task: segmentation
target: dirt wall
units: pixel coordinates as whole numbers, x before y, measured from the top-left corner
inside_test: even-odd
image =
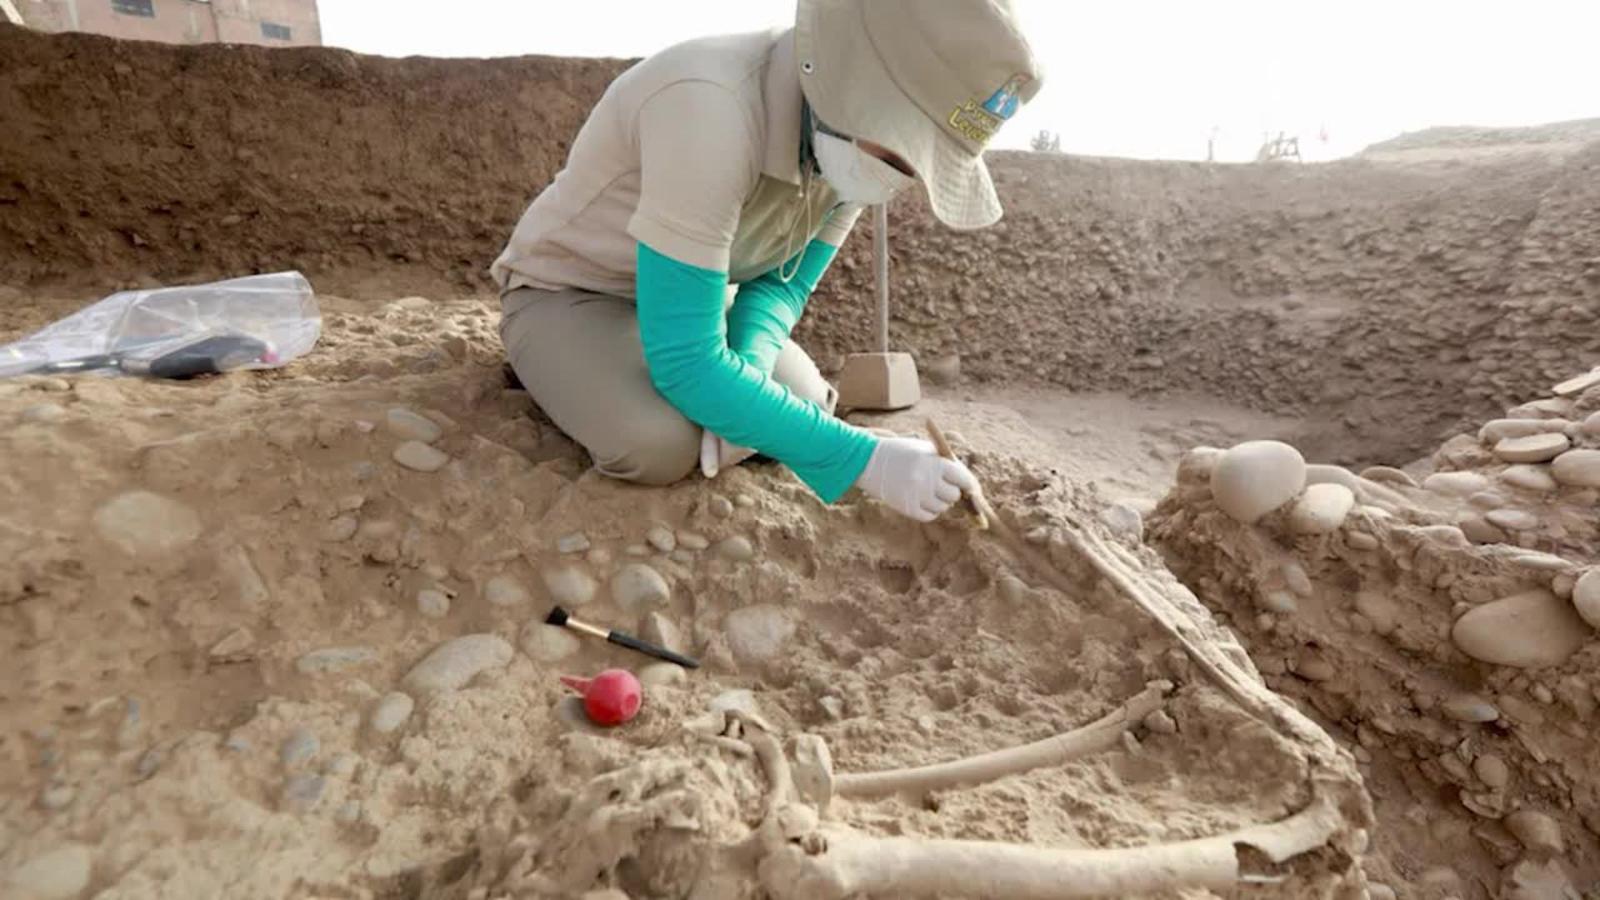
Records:
[[[1469,165],[1385,165],[1354,161],[1322,166],[1233,166],[1001,155],[995,171],[1010,214],[995,229],[969,237],[939,230],[921,208],[901,210],[896,236],[897,338],[928,358],[960,351],[965,371],[982,377],[1041,379],[1076,388],[1161,392],[1194,389],[1306,418],[1297,441],[1317,458],[1346,462],[1409,459],[1471,417],[1506,407],[1591,359],[1597,351],[1594,255],[1600,235],[1594,187],[1583,179],[1600,158],[1600,144],[1573,158],[1524,157]],[[806,327],[830,347],[867,328],[867,306],[857,303],[818,304]],[[828,289],[868,296],[870,247],[860,240],[848,275]]]
[[[335,49],[160,45],[83,35],[47,35],[0,27],[0,116],[8,131],[0,146],[0,242],[9,249],[0,260],[0,282],[97,292],[130,281],[169,281],[291,266],[306,272],[323,290],[351,290],[383,271],[392,283],[436,291],[487,287],[486,269],[522,208],[555,173],[586,111],[625,62],[534,57],[491,61],[376,58]]]
[[[1461,424],[1505,406],[1600,353],[1600,143],[1551,152],[1393,163],[1358,160],[1325,165],[1233,166],[993,153],[992,162],[1008,215],[997,228],[969,235],[940,228],[917,197],[895,204],[893,341],[927,361],[959,355],[963,378],[1049,382],[1075,389],[1198,390],[1306,419],[1297,444],[1328,461],[1393,460],[1422,453]],[[627,62],[530,57],[493,60],[381,59],[334,49],[164,46],[0,28],[0,247],[0,284],[87,297],[127,283],[168,282],[295,266],[326,293],[453,293],[489,290],[485,272],[523,207],[557,171],[586,110]],[[800,335],[827,365],[870,343],[871,249],[863,227],[814,302]]]

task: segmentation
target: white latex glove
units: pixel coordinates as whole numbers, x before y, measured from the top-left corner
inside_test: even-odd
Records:
[[[700,464],[702,472],[707,479],[714,478],[721,471],[736,465],[756,454],[755,450],[731,444],[709,431],[704,431],[702,441],[700,456]]]
[[[963,463],[942,458],[932,443],[918,439],[894,437],[881,440],[856,484],[866,493],[901,513],[919,522],[931,522],[960,500],[963,492],[976,492],[979,488],[976,478]]]

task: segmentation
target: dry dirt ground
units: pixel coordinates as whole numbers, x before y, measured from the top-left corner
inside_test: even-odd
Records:
[[[1310,801],[1312,753],[1255,722],[1204,681],[1144,614],[1084,578],[1076,594],[1054,590],[958,521],[920,528],[857,500],[826,509],[774,466],[745,468],[712,482],[659,491],[612,484],[588,472],[582,456],[503,381],[488,302],[409,299],[379,306],[325,297],[327,331],[315,353],[284,371],[178,385],[97,379],[20,381],[4,385],[6,493],[7,622],[16,645],[5,663],[5,845],[19,863],[67,842],[90,849],[90,887],[108,897],[405,894],[420,871],[465,852],[503,852],[487,834],[551,831],[581,779],[680,741],[680,726],[714,698],[745,689],[780,728],[822,735],[842,772],[928,762],[1032,741],[1100,717],[1157,680],[1179,686],[1161,715],[1137,722],[1109,753],[976,789],[834,808],[840,820],[865,831],[1069,846],[1122,846],[1205,836],[1286,817]],[[1086,474],[1119,468],[1117,489],[1152,498],[1139,473],[1168,473],[1178,428],[1227,437],[1226,415],[1145,408],[1123,434],[1149,455],[1131,464],[1061,453],[1062,440],[1082,446],[1084,411],[1110,409],[1111,398],[1027,400],[1057,423],[1034,429],[1026,409],[950,393],[918,411],[941,416],[1025,531],[1058,527],[1064,512],[1103,519],[1093,527],[1137,547],[1139,515],[1111,513]],[[660,637],[706,661],[696,673],[656,670],[643,717],[601,739],[574,719],[555,675],[647,662],[540,624],[558,598],[597,620]],[[643,896],[677,895],[679,874],[633,861],[562,884],[575,891],[616,884]],[[413,667],[441,644],[467,635],[484,658],[468,664],[472,682],[419,688]],[[1283,893],[1320,892],[1352,875],[1335,858],[1290,878]],[[395,448],[418,438],[447,457],[433,472],[399,463]],[[413,711],[390,730],[378,722],[387,698]],[[689,742],[677,759],[720,756]]]
[[[1207,838],[1325,808],[1327,833],[1281,865],[1225,841],[1223,859],[1261,878],[1245,887],[1214,876],[1181,889],[1097,879],[1128,870],[1103,855],[1059,882],[1162,896],[1572,897],[1600,881],[1592,728],[1600,649],[1585,623],[1585,572],[1598,558],[1589,470],[1600,390],[1550,386],[1600,361],[1600,143],[1519,136],[1517,154],[1481,153],[1493,140],[1408,141],[1399,158],[1310,167],[1208,166],[1002,155],[994,163],[1009,217],[979,236],[940,232],[914,200],[894,210],[895,339],[939,378],[916,411],[859,421],[911,433],[936,416],[980,475],[1022,550],[960,517],[915,527],[856,497],[825,508],[778,467],[757,465],[660,491],[607,483],[503,376],[492,302],[478,274],[523,203],[550,177],[585,107],[623,63],[540,59],[470,62],[372,60],[339,51],[161,47],[0,30],[0,210],[0,323],[4,341],[117,287],[299,267],[319,289],[325,332],[315,351],[286,369],[174,385],[84,377],[0,382],[0,837],[0,883],[21,897],[485,897],[830,896],[783,867],[912,852],[894,839],[1000,841],[1068,852]],[[1088,755],[977,785],[816,800],[814,736],[841,775],[948,760],[1041,739],[1109,716],[1111,738]],[[1397,470],[1313,469],[1351,494],[1338,516],[1339,492],[1280,480],[1277,511],[1249,525],[1218,506],[1212,473],[1244,464],[1213,449],[1263,437],[1290,441],[1313,462]],[[828,366],[866,340],[870,267],[859,235],[816,300],[801,338]],[[609,732],[586,725],[555,677],[613,665],[637,668],[650,684],[640,719]],[[540,624],[552,601],[699,656],[705,666],[687,673]],[[798,774],[799,795],[778,797],[768,730]],[[1161,706],[1121,721],[1115,711],[1141,695]]]

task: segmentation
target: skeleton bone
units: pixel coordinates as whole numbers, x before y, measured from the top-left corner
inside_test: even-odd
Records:
[[[550,835],[505,857],[508,864],[483,869],[486,883],[541,895],[576,893],[631,857],[645,868],[669,858],[696,900],[749,897],[752,875],[773,900],[838,900],[863,893],[901,897],[1001,897],[1036,900],[1167,892],[1191,886],[1226,890],[1240,882],[1276,880],[1281,872],[1245,871],[1246,862],[1264,859],[1276,864],[1324,846],[1359,887],[1360,870],[1350,861],[1366,850],[1362,823],[1372,821],[1370,801],[1345,769],[1330,764],[1340,751],[1327,734],[1267,689],[1246,663],[1233,659],[1199,632],[1188,611],[1199,603],[1170,577],[1146,571],[1133,553],[1068,520],[1067,541],[1106,581],[1153,617],[1208,677],[1252,715],[1286,733],[1300,747],[1311,774],[1310,805],[1287,819],[1208,838],[1122,849],[1053,849],[997,842],[875,837],[819,820],[832,794],[867,797],[900,791],[923,791],[981,782],[1114,746],[1171,686],[1156,684],[1107,717],[1070,732],[1022,747],[924,767],[834,777],[826,744],[813,734],[796,737],[792,766],[769,725],[752,710],[721,709],[686,726],[695,738],[725,747],[744,745],[759,761],[769,784],[767,806],[757,830],[737,836],[706,830],[711,804],[729,805],[730,780],[688,782],[692,768],[682,763],[641,762],[635,774],[606,773],[580,791]],[[1077,585],[1017,536],[981,495],[975,499],[997,535],[1054,587],[1072,591]],[[624,809],[612,809],[619,789]]]
[[[773,736],[757,726],[745,734],[769,778],[769,803],[759,832],[764,854],[757,868],[762,885],[777,900],[839,900],[859,894],[880,892],[903,897],[962,896],[1042,900],[1123,895],[1187,887],[1227,888],[1247,877],[1241,870],[1239,848],[1250,846],[1276,864],[1324,845],[1343,828],[1343,818],[1334,804],[1318,792],[1309,807],[1282,821],[1208,838],[1124,849],[1048,849],[996,842],[869,837],[842,826],[819,827],[815,809],[801,802],[789,761]],[[936,783],[951,785],[989,779],[1033,767],[1039,753],[1015,753],[1051,743],[1047,741],[943,765],[874,774],[891,777],[874,785],[895,784],[894,791],[927,780],[928,771],[942,769],[961,778],[937,777]],[[1146,712],[1158,707],[1166,686],[1153,685],[1117,712],[1079,731],[1097,730],[1093,739],[1114,741],[1126,731],[1122,720],[1148,705]]]
[[[793,777],[801,799],[814,806],[822,813],[826,813],[835,794],[836,779],[834,774],[831,753],[826,743],[820,736],[813,734],[802,734],[795,737],[791,751],[794,759]]]
[[[1240,847],[1254,848],[1277,864],[1324,845],[1342,827],[1342,818],[1330,802],[1319,799],[1306,809],[1279,822],[1197,840],[1122,849],[1049,849],[992,842],[868,837],[844,828],[825,828],[820,854],[793,844],[769,849],[759,868],[763,885],[776,900],[836,900],[865,893],[901,897],[1005,897],[1011,900],[1063,900],[1067,898],[1123,896],[1188,887],[1230,888],[1241,881]]]
[[[750,756],[753,751],[748,744],[736,738],[724,736],[719,734],[707,734],[697,730],[686,728],[685,732],[697,740],[728,751],[740,756]]]
[[[1250,680],[1239,673],[1237,664],[1212,648],[1190,633],[1192,625],[1167,614],[1160,602],[1138,584],[1136,572],[1124,568],[1106,546],[1068,519],[1066,533],[1068,543],[1107,580],[1155,620],[1159,627],[1178,642],[1185,652],[1216,684],[1251,714],[1283,725],[1280,706],[1243,686]],[[1014,531],[988,500],[981,484],[966,495],[982,530],[992,528],[1011,552],[1022,559],[1041,577],[1063,592],[1072,594],[1075,584]],[[951,459],[955,457],[937,424],[930,418],[925,424],[941,454]]]
[[[754,831],[715,833],[712,810],[739,808],[724,792],[735,790],[732,779],[704,777],[701,763],[655,754],[622,769],[595,776],[573,797],[560,821],[544,836],[484,857],[470,882],[451,878],[451,891],[467,891],[474,885],[513,890],[519,896],[569,895],[590,888],[628,860],[664,878],[660,889],[701,900],[745,898],[758,888],[774,900],[839,900],[864,893],[900,897],[1003,897],[1027,900],[1129,895],[1203,886],[1223,890],[1244,881],[1269,881],[1283,876],[1271,867],[1246,871],[1246,860],[1279,863],[1334,842],[1345,860],[1362,852],[1364,833],[1349,828],[1346,786],[1336,774],[1313,775],[1307,808],[1281,821],[1202,839],[1121,849],[1054,849],[998,842],[877,837],[820,821],[818,787],[832,777],[826,744],[816,735],[796,736],[792,764],[769,726],[753,713],[725,709],[718,717],[726,731],[737,731],[767,777],[766,804]],[[1077,730],[1031,745],[934,766],[861,775],[854,796],[974,783],[1109,746],[1160,703],[1170,685],[1157,682],[1110,715]]]
[[[1118,744],[1126,730],[1160,707],[1165,695],[1173,687],[1169,682],[1156,682],[1109,714],[1087,725],[1028,744],[943,763],[875,772],[837,775],[834,780],[834,794],[847,797],[873,797],[899,792],[925,792],[988,782],[1007,776],[1066,761],[1110,749]]]
[[[1238,661],[1194,631],[1193,622],[1171,611],[1197,602],[1180,584],[1152,583],[1136,562],[1129,559],[1129,551],[1103,540],[1068,517],[1064,532],[1067,544],[1119,592],[1150,616],[1162,631],[1175,640],[1204,674],[1249,714],[1314,747],[1322,754],[1336,754],[1340,752],[1329,736],[1306,717],[1275,696],[1259,679],[1247,673]],[[968,496],[1006,548],[1056,589],[1071,594],[1076,590],[1076,583],[1015,532],[979,489]],[[1188,595],[1182,599],[1171,595],[1179,592]]]
[[[1207,675],[1245,709],[1258,717],[1273,721],[1278,718],[1270,704],[1263,704],[1250,692],[1241,688],[1237,666],[1219,652],[1207,652],[1198,636],[1191,635],[1189,623],[1178,621],[1161,609],[1161,604],[1131,578],[1126,568],[1100,543],[1082,533],[1072,522],[1064,532],[1069,545],[1125,596],[1147,613],[1165,633],[1172,637]],[[1057,569],[1048,558],[1018,536],[979,490],[970,495],[973,504],[990,524],[990,528],[1013,554],[1023,559],[1035,573],[1055,588],[1071,595],[1076,589],[1075,582]]]
[[[535,870],[523,872],[525,883],[554,893],[577,892],[591,883],[596,873],[613,869],[622,859],[638,854],[643,843],[655,834],[696,832],[702,827],[704,799],[685,786],[687,773],[695,767],[689,760],[657,760],[596,776],[579,791],[557,825],[524,865]]]

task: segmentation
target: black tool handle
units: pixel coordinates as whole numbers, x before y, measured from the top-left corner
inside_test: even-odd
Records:
[[[661,659],[675,663],[687,669],[694,669],[699,667],[698,661],[621,632],[613,630],[608,633],[608,641]]]
[[[159,378],[186,379],[201,375],[220,373],[257,360],[269,349],[265,343],[246,335],[214,335],[168,352],[150,361],[148,374]]]

